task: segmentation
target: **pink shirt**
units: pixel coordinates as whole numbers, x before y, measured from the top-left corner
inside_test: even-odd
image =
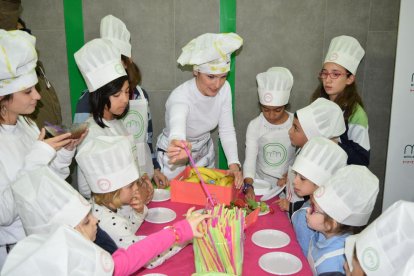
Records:
[[[127,249],[120,248],[112,254],[115,267],[113,275],[129,275],[135,272],[146,264],[150,260],[167,249],[175,243],[175,235],[173,229],[164,229],[148,236],[144,239],[131,245]],[[185,242],[192,239],[193,235],[191,227],[187,220],[181,220],[173,225],[175,228],[179,238],[179,243]]]

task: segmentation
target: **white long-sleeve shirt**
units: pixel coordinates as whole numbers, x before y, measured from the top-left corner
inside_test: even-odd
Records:
[[[17,215],[14,205],[14,200],[11,191],[10,185],[24,172],[34,170],[39,167],[47,165],[58,175],[64,180],[70,173],[69,166],[76,151],[69,151],[63,148],[57,152],[49,145],[41,141],[37,140],[40,132],[35,123],[28,123],[24,117],[19,117],[17,121],[16,125],[1,125],[0,128],[0,221],[0,245],[11,244],[15,243],[25,236],[21,222]]]
[[[253,179],[257,177],[267,180],[271,179],[275,180],[287,172],[288,166],[292,164],[294,160],[294,147],[292,146],[288,137],[288,133],[293,121],[293,113],[288,113],[289,117],[286,121],[279,125],[275,125],[268,122],[262,112],[261,114],[250,122],[247,128],[246,135],[246,142],[245,161],[243,165],[243,170],[244,178],[251,178]],[[262,144],[263,142],[261,138],[266,135],[270,135],[275,132],[281,140],[273,140],[274,143],[279,143],[285,147],[286,151],[286,160],[282,163],[278,164],[278,166],[270,166],[273,172],[269,175],[269,169],[261,168],[258,161],[259,157],[259,151],[267,144]]]
[[[166,103],[165,121],[166,125],[158,140],[157,145],[161,149],[166,150],[171,140],[176,139],[181,140],[196,141],[207,136],[210,137],[210,132],[218,126],[220,140],[227,158],[228,164],[239,163],[237,148],[237,142],[233,119],[231,95],[231,89],[227,80],[223,86],[215,97],[204,96],[197,87],[195,78],[185,82],[172,91]]]

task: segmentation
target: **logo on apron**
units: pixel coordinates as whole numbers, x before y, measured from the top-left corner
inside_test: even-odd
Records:
[[[135,139],[139,139],[137,138],[141,137],[144,132],[144,120],[142,116],[139,112],[132,110],[130,110],[125,118],[123,118],[124,125],[127,129],[128,133],[129,133],[133,134],[134,138]]]
[[[270,144],[266,144],[263,148],[263,158],[266,163],[270,166],[276,167],[282,164],[286,161],[287,157],[287,150],[282,144],[278,143],[268,143]]]
[[[379,267],[379,258],[378,254],[374,248],[369,247],[365,249],[362,254],[362,262],[364,267],[371,271],[374,271],[378,269]]]

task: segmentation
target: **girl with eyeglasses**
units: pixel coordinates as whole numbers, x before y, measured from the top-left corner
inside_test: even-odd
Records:
[[[357,91],[355,80],[355,75],[359,64],[365,53],[364,50],[355,38],[348,36],[340,36],[332,39],[330,46],[321,71],[319,74],[320,84],[311,97],[313,101],[320,97],[326,98],[338,104],[344,112],[344,116],[347,127],[347,131],[341,136],[339,145],[348,153],[348,164],[369,165],[370,151],[370,146],[368,130],[368,118],[361,98]]]

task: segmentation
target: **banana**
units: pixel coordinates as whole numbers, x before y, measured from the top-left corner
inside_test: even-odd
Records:
[[[185,179],[182,179],[186,182],[200,183],[198,182],[200,182],[199,178],[196,176],[193,176],[189,177]]]
[[[231,187],[233,185],[234,181],[234,177],[232,176],[225,176],[221,178],[216,182],[216,185],[221,186],[227,187]]]
[[[200,173],[206,176],[211,179],[216,180],[225,176],[225,174],[220,172],[213,169],[203,167],[199,167],[198,170]],[[197,175],[193,168],[192,170],[191,168],[190,175]]]

